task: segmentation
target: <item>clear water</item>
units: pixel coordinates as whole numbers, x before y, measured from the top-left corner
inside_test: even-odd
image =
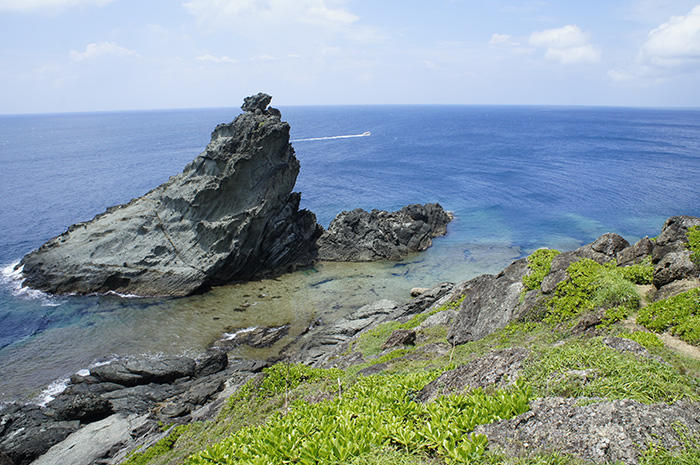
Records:
[[[6,274],[0,289],[0,400],[36,398],[48,384],[89,365],[121,354],[197,353],[227,332],[244,327],[291,323],[293,336],[318,317],[328,321],[377,298],[406,299],[409,288],[465,279],[497,269],[541,246],[571,249],[611,230],[631,240],[657,234],[666,217],[678,214],[700,215],[700,110],[466,106],[281,107],[283,118],[291,123],[293,140],[370,132],[372,136],[295,142],[301,169],[296,189],[302,192],[302,206],[311,209],[325,226],[340,210],[356,208],[396,209],[408,203],[437,201],[457,215],[444,238],[437,239],[432,248],[399,264],[324,264],[276,279],[218,288],[202,296],[179,299],[124,299],[116,296],[54,297],[21,292]],[[239,111],[235,109],[12,116],[0,116],[0,265],[6,267],[77,221],[87,220],[107,207],[137,197],[181,170],[206,144],[216,123],[230,121]],[[242,356],[270,356],[279,346],[266,351],[245,351]]]

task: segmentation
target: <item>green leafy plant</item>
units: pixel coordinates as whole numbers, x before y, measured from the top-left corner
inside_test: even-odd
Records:
[[[511,417],[527,410],[530,397],[530,390],[521,383],[512,388],[487,394],[478,389],[466,394],[440,398],[436,402],[425,404],[416,403],[412,396],[437,374],[424,372],[415,374],[362,377],[341,396],[314,404],[298,401],[284,414],[274,414],[263,426],[243,428],[222,441],[189,458],[187,463],[192,465],[211,464],[283,464],[288,463],[311,464],[329,464],[348,463],[359,457],[365,457],[384,445],[406,453],[437,454],[450,463],[470,463],[485,455],[486,439],[482,436],[468,435],[476,425]]]
[[[669,331],[678,336],[685,341],[696,345],[700,344],[700,287],[646,306],[639,311],[637,322],[649,329],[658,332]]]
[[[171,450],[176,441],[186,432],[192,427],[188,424],[173,427],[170,433],[143,452],[133,452],[121,465],[145,465],[157,457],[162,455]]]
[[[689,228],[687,232],[688,243],[687,245],[691,252],[691,258],[696,265],[700,266],[700,226],[694,226]]]
[[[522,282],[526,289],[531,290],[540,288],[543,278],[550,273],[552,261],[560,252],[554,249],[538,249],[527,258],[528,266],[530,271],[527,275],[523,276]]]
[[[619,334],[619,338],[620,337],[632,340],[638,343],[648,349],[655,348],[659,348],[664,346],[664,344],[658,336],[651,332],[643,331],[634,331],[632,332],[627,332]]]

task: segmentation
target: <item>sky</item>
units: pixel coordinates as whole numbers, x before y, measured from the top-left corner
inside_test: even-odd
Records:
[[[262,90],[274,96],[274,105],[375,104],[491,104],[590,105],[671,107],[680,106],[700,107],[700,0],[603,0],[572,1],[520,0],[145,0],[0,0],[0,114],[240,106],[243,97]]]

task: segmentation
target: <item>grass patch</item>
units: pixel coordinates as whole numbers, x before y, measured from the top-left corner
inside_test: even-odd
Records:
[[[538,396],[593,397],[601,397],[613,399],[633,399],[644,403],[671,402],[685,398],[693,400],[700,399],[697,380],[681,374],[671,366],[664,364],[652,359],[638,358],[631,354],[619,352],[603,344],[599,338],[584,340],[574,340],[560,346],[541,349],[531,356],[526,363],[523,378],[532,385]],[[591,379],[583,383],[580,378],[567,374],[573,370],[591,370]]]
[[[668,331],[691,344],[700,345],[700,287],[648,305],[640,310],[637,318],[637,322],[650,330],[658,332]]]
[[[424,312],[416,315],[404,323],[393,321],[383,323],[370,330],[363,333],[353,342],[350,348],[350,352],[357,350],[361,352],[365,357],[372,357],[377,355],[382,352],[381,347],[394,330],[401,329],[414,329],[424,322],[427,318],[437,313],[447,310],[458,310],[465,297],[461,297],[436,308],[428,312]]]
[[[543,278],[550,272],[553,258],[560,254],[559,250],[551,249],[538,249],[529,256],[528,256],[527,260],[530,271],[527,275],[523,276],[522,282],[526,290],[540,289]]]
[[[173,427],[170,433],[143,452],[135,452],[129,455],[122,465],[143,465],[151,463],[157,458],[171,451],[175,443],[183,434],[192,428],[192,424],[186,424]]]
[[[529,390],[520,384],[511,389],[485,394],[480,388],[467,394],[443,397],[432,403],[420,404],[413,400],[414,394],[436,376],[435,372],[407,375],[371,376],[361,378],[341,396],[314,404],[297,401],[286,414],[274,414],[263,427],[244,428],[224,440],[189,458],[189,465],[249,463],[254,464],[280,464],[284,463],[317,464],[347,463],[384,445],[409,454],[424,454],[437,455],[452,462],[469,463],[485,455],[486,437],[469,435],[476,425],[512,417],[527,410],[530,397]]]

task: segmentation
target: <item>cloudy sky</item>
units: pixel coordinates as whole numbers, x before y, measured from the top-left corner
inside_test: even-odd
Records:
[[[408,103],[606,105],[641,106],[700,106],[700,0],[590,0],[586,1],[490,0],[97,0],[0,0],[0,114],[135,109],[239,106],[242,97],[261,90],[274,95],[276,105],[323,104],[381,104]]]

